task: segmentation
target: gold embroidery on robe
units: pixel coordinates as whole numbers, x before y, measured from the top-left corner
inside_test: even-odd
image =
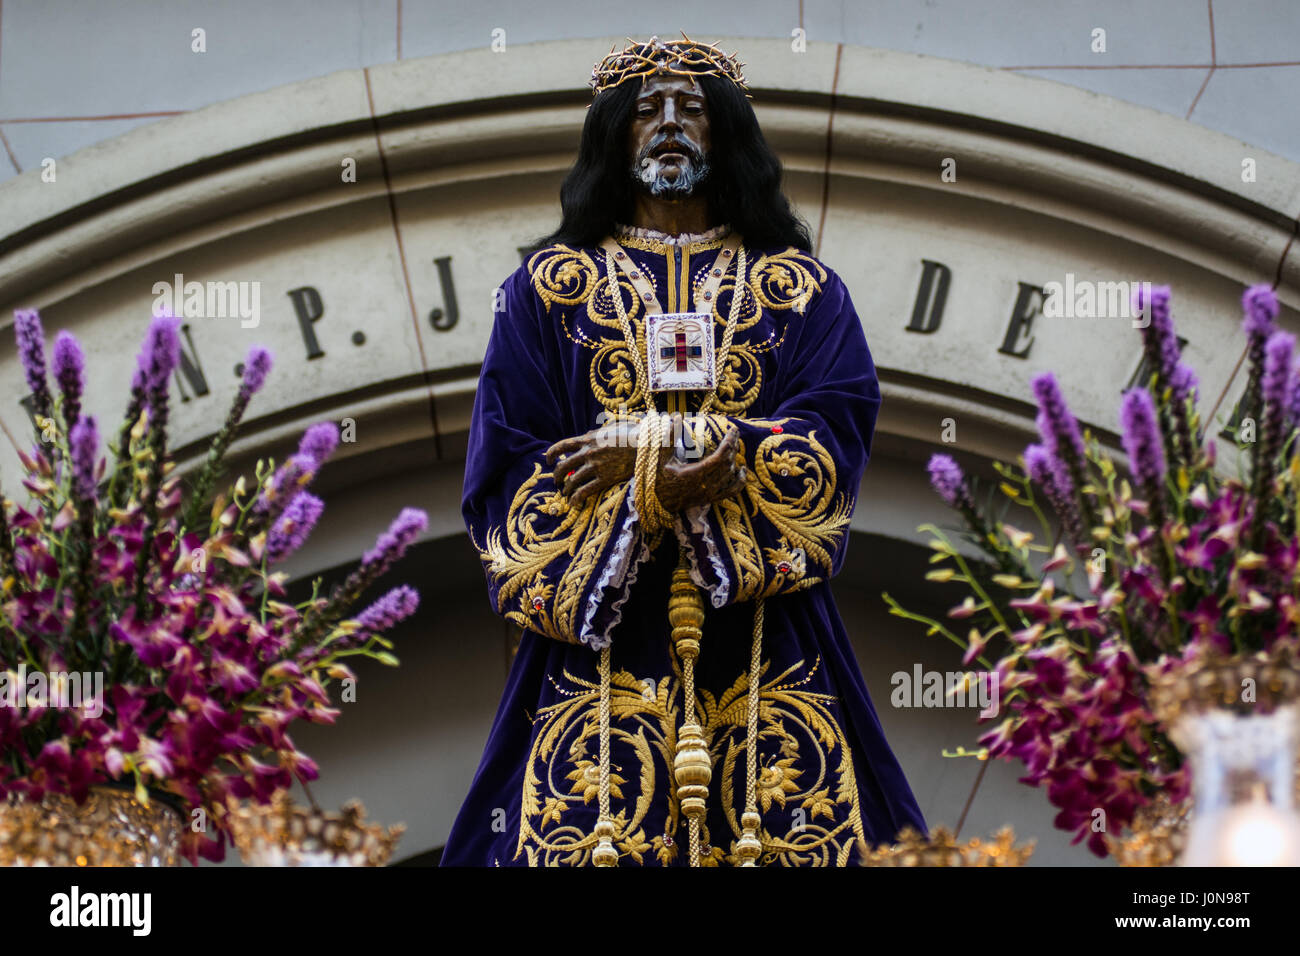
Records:
[[[566,338],[595,353],[589,361],[589,383],[596,400],[612,414],[641,408],[644,384],[636,380],[635,368],[623,335],[602,257],[594,258],[585,251],[558,244],[536,251],[527,262],[533,285],[548,311],[555,305],[573,308],[558,316]],[[743,415],[756,399],[763,385],[761,355],[779,348],[784,339],[786,323],[762,336],[752,335],[767,310],[804,312],[827,278],[826,270],[812,257],[790,246],[783,252],[760,256],[748,263],[743,286],[741,308],[729,356],[719,378],[715,408],[723,414]],[[614,285],[620,289],[639,350],[644,350],[644,307],[628,279],[619,272]],[[730,300],[737,286],[734,270],[725,275],[711,306],[714,320],[720,335],[730,315]],[[673,247],[650,240],[623,240],[624,245],[671,257]],[[690,245],[688,255],[722,246],[721,239]],[[694,295],[707,279],[709,266],[702,267],[691,280]],[[652,273],[647,272],[653,288],[657,283]]]
[[[779,310],[793,309],[798,312],[804,312],[814,295],[820,291],[827,278],[827,272],[815,258],[790,246],[785,252],[760,257],[751,269],[749,284],[763,308]]]
[[[575,250],[563,245],[553,245],[539,251],[529,258],[528,268],[534,287],[549,312],[552,305],[575,306],[581,304],[589,297],[599,274],[595,264],[591,257],[581,250]]]
[[[757,791],[764,865],[846,865],[864,832],[851,750],[833,711],[835,696],[804,690],[819,667],[800,661],[760,685]],[[686,829],[672,775],[682,687],[679,661],[672,654],[674,675],[656,680],[619,670],[611,674],[611,810],[620,865],[644,864],[649,856],[666,865],[678,859]],[[534,721],[534,737],[525,771],[517,852],[532,866],[589,866],[596,839],[588,828],[566,822],[572,808],[594,804],[598,798],[598,684],[564,672],[554,684],[563,699],[540,710]],[[749,678],[747,669],[718,699],[705,689],[697,691],[697,713],[715,765],[709,804],[721,804],[731,835],[702,833],[702,865],[738,865],[739,808],[743,808],[747,784],[746,751]],[[663,833],[647,833],[647,815],[654,800],[666,801]]]
[[[827,577],[832,573],[833,553],[848,529],[856,498],[846,490],[837,492],[837,475],[833,459],[812,430],[806,435],[783,429],[760,440],[751,459],[742,440],[737,451],[750,465],[742,495],[718,502],[712,507],[737,576],[735,600],[741,601],[772,594],[806,588],[824,578],[808,574],[809,567]],[[696,419],[701,425],[699,438],[706,449],[715,447],[730,425],[726,417],[709,414]],[[778,531],[777,544],[761,553],[751,517],[760,517]],[[792,419],[745,419],[746,423],[766,428],[785,427]],[[771,571],[769,584],[763,589],[764,565]]]
[[[579,600],[597,566],[597,557],[607,542],[625,492],[622,487],[614,486],[575,510],[551,485],[550,491],[541,485],[546,476],[541,463],[535,463],[532,474],[514,495],[503,525],[487,530],[485,545],[478,550],[497,588],[497,608],[507,620],[559,640],[578,644]],[[545,570],[564,555],[569,558],[556,583],[549,580]],[[560,517],[559,523],[549,531],[537,528],[543,516]]]

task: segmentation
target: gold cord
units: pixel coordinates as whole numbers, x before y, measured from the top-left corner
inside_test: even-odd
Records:
[[[741,859],[741,867],[755,867],[762,848],[758,835],[761,819],[758,810],[757,794],[758,736],[759,726],[762,640],[764,620],[764,599],[760,596],[756,602],[749,674],[746,753],[747,785],[746,807],[742,817],[742,834],[737,844],[737,854]]]
[[[710,409],[717,395],[717,387],[721,385],[739,317],[742,298],[740,278],[746,274],[746,252],[742,245],[737,252],[737,278],[734,285],[731,306],[721,346],[717,355],[715,367],[715,389],[705,396],[697,415],[702,415]]]
[[[642,353],[642,348],[633,329],[625,306],[622,299],[622,291],[618,278],[620,274],[612,253],[606,249],[606,274],[609,294],[614,301],[616,311],[633,366],[637,384],[641,387],[647,413],[653,414],[655,410],[653,395],[649,388],[649,381]]]
[[[675,521],[675,516],[664,508],[655,492],[660,461],[659,452],[664,443],[670,427],[669,415],[652,412],[642,417],[639,428],[633,492],[636,510],[646,534],[651,535],[671,527]]]

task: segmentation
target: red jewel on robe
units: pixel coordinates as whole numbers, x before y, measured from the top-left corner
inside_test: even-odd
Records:
[[[771,427],[771,432],[774,434],[779,434],[783,433],[783,429],[781,425],[775,425]]]

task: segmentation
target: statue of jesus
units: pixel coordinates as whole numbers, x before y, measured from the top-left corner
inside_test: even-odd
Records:
[[[655,38],[609,54],[596,68],[577,161],[561,187],[562,222],[506,281],[481,372],[468,445],[462,514],[483,559],[493,608],[524,631],[479,768],[444,849],[443,865],[856,865],[861,844],[889,843],[903,826],[926,827],[901,769],[886,741],[831,594],[830,580],[841,567],[881,400],[873,358],[843,280],[811,254],[810,234],[781,191],[782,167],[759,130],[739,62],[709,44]]]

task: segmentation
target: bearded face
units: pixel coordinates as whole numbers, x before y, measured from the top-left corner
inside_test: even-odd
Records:
[[[642,150],[630,172],[650,196],[667,199],[679,199],[693,195],[697,187],[708,178],[710,168],[704,155],[697,148],[667,135]]]
[[[641,191],[656,198],[672,200],[690,197],[709,176],[708,154],[711,147],[707,103],[703,91],[691,78],[665,74],[647,77],[633,106],[633,116],[628,133],[628,155],[632,157],[629,172]]]

